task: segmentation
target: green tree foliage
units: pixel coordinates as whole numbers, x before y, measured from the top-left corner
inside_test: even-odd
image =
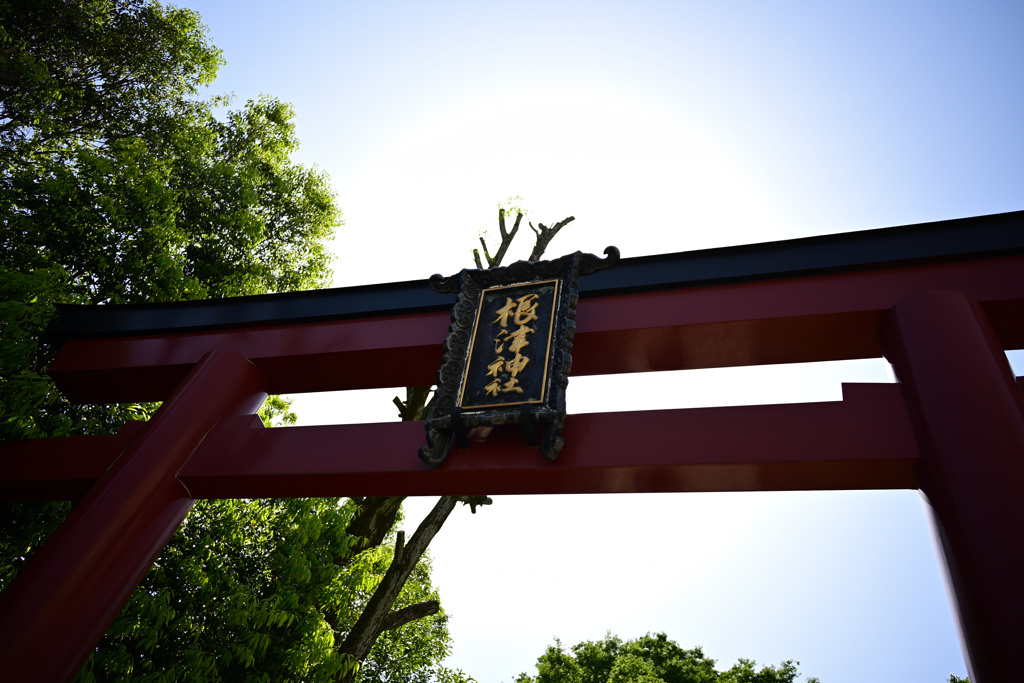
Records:
[[[44,334],[58,303],[106,304],[185,300],[317,288],[330,280],[326,243],[342,220],[325,174],[290,161],[297,144],[291,106],[266,96],[235,111],[220,115],[223,99],[200,100],[199,89],[212,81],[222,60],[196,13],[146,0],[72,0],[48,2],[14,0],[0,6],[0,439],[109,433],[128,420],[149,418],[156,405],[78,406],[66,402],[44,371],[56,351]],[[434,607],[405,620],[392,618],[375,631],[373,648],[355,658],[341,647],[393,562],[401,500],[199,501],[80,673],[79,680],[304,681],[354,680],[361,660],[360,680],[463,682],[465,676],[436,667],[449,648],[446,620],[429,580],[429,561],[410,565],[389,608]],[[16,504],[0,503],[0,587],[6,586],[69,509],[69,503]],[[272,397],[260,414],[269,425],[295,423],[287,402]]]
[[[798,674],[795,661],[786,661],[777,667],[767,666],[758,669],[753,661],[741,659],[730,670],[716,671],[715,661],[705,656],[700,647],[688,650],[682,648],[663,633],[651,634],[626,642],[610,634],[600,641],[584,641],[566,650],[558,639],[537,660],[537,676],[522,673],[515,679],[516,683],[794,683]],[[807,683],[817,683],[817,678],[809,678]]]
[[[42,333],[55,312],[54,303],[130,303],[206,298],[314,288],[329,282],[330,271],[325,243],[342,221],[325,174],[290,162],[290,155],[297,147],[291,106],[265,96],[220,119],[215,114],[220,100],[197,100],[199,88],[212,81],[222,60],[196,13],[141,0],[17,1],[0,3],[0,320],[4,342],[0,349],[0,438],[21,438],[112,431],[127,419],[146,418],[147,408],[76,407],[64,401],[43,371],[53,355]]]
[[[340,220],[324,174],[291,163],[288,156],[297,148],[290,105],[265,97],[230,114],[224,123],[215,118],[211,106],[190,106],[182,112],[168,138],[145,137],[104,141],[100,147],[82,143],[74,149],[33,156],[32,163],[18,164],[3,180],[6,227],[0,247],[5,253],[4,266],[37,269],[59,264],[67,271],[66,293],[86,303],[125,303],[232,296],[324,286],[330,275],[324,243]]]
[[[155,681],[336,681],[351,669],[351,662],[337,649],[377,587],[394,554],[394,540],[360,551],[363,540],[347,531],[360,509],[354,501],[330,499],[292,499],[252,501],[209,501],[196,507],[147,575],[76,680],[83,681],[122,680],[129,677]],[[444,613],[410,623],[380,639],[364,664],[364,672],[380,673],[359,680],[434,680],[435,664],[446,656],[450,647]],[[438,597],[429,582],[430,562],[420,562],[395,607],[400,608]]]
[[[212,82],[222,61],[220,51],[208,43],[199,15],[186,9],[165,8],[149,0],[91,0],[40,2],[29,0],[6,0],[0,4],[0,146],[6,161],[32,163],[34,155],[65,151],[79,142],[142,138],[151,133],[161,134],[164,124],[173,126],[175,113],[200,86]]]

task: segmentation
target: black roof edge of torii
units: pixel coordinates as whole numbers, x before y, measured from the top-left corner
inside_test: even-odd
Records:
[[[981,258],[1024,252],[1024,210],[911,225],[682,252],[621,259],[615,267],[580,279],[580,297],[589,297],[766,280]],[[112,305],[58,305],[59,317],[48,327],[48,337],[58,344],[70,338],[142,336],[431,312],[450,309],[455,295],[435,293],[424,280],[185,302]]]

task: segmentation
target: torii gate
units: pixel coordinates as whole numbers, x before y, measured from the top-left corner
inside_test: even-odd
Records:
[[[919,488],[933,511],[972,682],[991,683],[1016,679],[1024,623],[1024,397],[1003,350],[1024,348],[1024,215],[1023,211],[927,224],[624,260],[614,269],[583,278],[572,374],[601,374],[882,357],[893,363],[900,385],[845,385],[841,402],[570,415],[565,426],[566,447],[553,463],[525,449],[515,435],[470,433],[470,451],[456,451],[440,469],[431,470],[416,457],[424,436],[422,422],[264,429],[255,414],[267,394],[430,384],[439,365],[452,298],[431,292],[424,281],[176,304],[63,308],[52,333],[64,342],[50,372],[71,400],[98,403],[164,400],[150,422],[129,424],[116,435],[10,442],[0,445],[0,495],[24,499],[81,499],[72,514],[0,597],[0,669],[9,680],[61,681],[74,675],[197,498]]]

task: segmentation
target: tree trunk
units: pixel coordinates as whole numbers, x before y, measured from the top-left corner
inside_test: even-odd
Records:
[[[401,614],[412,608],[391,613],[391,608],[408,578],[432,539],[441,528],[458,501],[455,497],[445,496],[440,498],[431,511],[421,523],[409,542],[391,564],[383,579],[339,650],[342,654],[346,654],[359,663],[366,657],[380,633],[390,628],[395,628],[419,616],[413,616],[402,621],[407,614]],[[337,679],[343,683],[350,683],[355,680],[356,671]],[[436,609],[432,612],[425,612],[421,616],[436,613]]]

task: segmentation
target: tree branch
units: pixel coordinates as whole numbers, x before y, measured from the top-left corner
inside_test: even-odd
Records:
[[[384,622],[407,579],[427,546],[454,508],[457,501],[453,496],[445,496],[440,498],[431,511],[419,526],[402,554],[401,561],[393,561],[382,580],[362,612],[357,622],[338,649],[340,653],[349,655],[357,661],[362,661],[367,655],[383,627]]]
[[[549,243],[562,228],[569,223],[575,220],[574,216],[570,216],[548,228],[544,224],[538,223],[539,229],[530,224],[531,229],[536,233],[536,242],[533,250],[529,258],[530,262],[539,260],[544,253]]]
[[[338,648],[339,653],[361,663],[384,630],[392,630],[417,619],[435,614],[440,610],[437,601],[428,601],[390,612],[394,603],[419,560],[458,502],[469,505],[473,514],[478,506],[492,504],[488,496],[442,496],[424,519],[406,545],[404,532],[398,531],[393,559],[385,575],[361,613],[355,625]],[[379,530],[381,525],[374,523],[385,520],[390,507],[377,501],[402,500],[398,499],[354,499],[362,510],[350,525],[350,532],[359,531],[360,535],[378,537],[368,529]],[[511,231],[506,228],[504,208],[499,207],[498,220],[501,244],[492,258],[483,235],[479,239],[488,268],[499,267],[521,225],[523,213],[519,211]],[[429,387],[408,387],[406,401],[393,398],[403,421],[423,419],[427,412]],[[539,224],[539,229],[529,224],[538,237],[529,260],[538,261],[553,237],[575,217],[571,216],[549,227]],[[477,269],[484,269],[479,250],[473,249],[473,255]],[[345,683],[354,681],[356,672],[352,671],[338,679]],[[395,523],[393,514],[389,523]],[[383,506],[375,511],[375,505]]]
[[[495,267],[500,265],[511,243],[519,229],[523,215],[520,211],[517,215],[515,222],[511,231],[506,232],[504,219],[505,217],[503,208],[499,208],[499,228],[502,238],[501,245],[490,267]]]
[[[407,421],[422,420],[426,419],[435,398],[430,395],[432,388],[431,386],[422,386],[420,387],[406,387],[407,398],[404,402],[397,397],[393,397],[393,403],[399,408],[399,415],[402,421]]]
[[[400,510],[404,497],[375,497],[363,499],[357,503],[361,509],[349,523],[346,529],[348,535],[359,537],[363,540],[353,551],[357,553],[366,549],[378,546],[382,543],[389,530],[393,527]]]
[[[487,268],[493,268],[500,265],[520,226],[523,215],[521,212],[517,212],[517,216],[511,232],[506,229],[504,208],[499,207],[499,214],[498,218],[501,241],[500,245],[493,259],[490,254],[483,236],[479,237],[487,264]],[[473,249],[474,259],[478,269],[483,269],[478,250]]]
[[[479,235],[479,240],[481,244],[485,258],[489,265],[490,268],[492,263],[493,265],[493,260],[490,254],[485,241],[483,235]],[[475,259],[478,265],[480,264],[479,256],[479,252],[476,250],[474,250]]]
[[[408,578],[430,543],[458,502],[474,505],[489,504],[491,499],[484,497],[464,497],[442,496],[421,523],[401,554],[393,560],[383,579],[365,607],[356,624],[338,649],[339,653],[349,655],[357,661],[363,661],[386,624],[391,608]]]
[[[394,554],[394,562],[401,562],[404,548],[405,538],[405,532],[402,530],[398,530],[396,534],[396,538]]]
[[[393,630],[415,620],[436,614],[440,611],[439,602],[435,600],[425,601],[426,602],[417,603],[391,613],[384,619],[381,627],[381,631]]]

